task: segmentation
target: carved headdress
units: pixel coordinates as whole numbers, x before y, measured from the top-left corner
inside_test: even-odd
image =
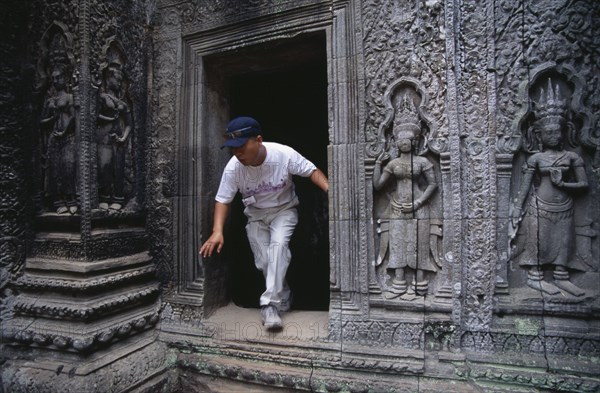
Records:
[[[113,43],[106,49],[106,60],[109,67],[121,69],[125,63],[125,57],[122,51],[117,44]]]
[[[556,83],[553,87],[551,78],[548,78],[546,91],[543,87],[540,90],[539,100],[534,103],[534,114],[536,121],[545,124],[552,122],[562,121],[566,120],[568,106],[566,100],[561,98],[560,84]]]
[[[48,49],[48,62],[51,68],[54,68],[58,66],[62,67],[66,67],[69,63],[67,52],[67,44],[66,39],[63,34],[55,33],[52,37]]]
[[[542,87],[538,99],[533,101],[533,110],[534,120],[531,127],[527,131],[528,146],[526,147],[526,151],[533,152],[538,151],[541,147],[539,138],[541,133],[548,125],[555,124],[560,124],[564,133],[563,136],[568,144],[573,147],[577,145],[577,133],[574,125],[570,119],[569,112],[570,107],[567,98],[563,97],[559,82],[553,84],[552,79],[548,77],[546,88]]]
[[[44,48],[45,52],[45,65],[44,69],[40,69],[40,75],[44,80],[42,83],[52,82],[52,76],[59,74],[63,75],[65,83],[70,82],[71,64],[69,57],[68,48],[69,47],[67,38],[63,32],[59,27],[53,26],[49,34],[51,34],[47,43],[47,47]],[[52,89],[46,92],[53,95]]]
[[[110,37],[103,47],[103,61],[99,64],[97,69],[94,72],[94,84],[104,90],[107,89],[106,84],[109,77],[114,76],[118,77],[124,85],[127,83],[127,75],[125,70],[125,66],[127,63],[127,59],[122,46],[114,37]]]
[[[393,135],[396,140],[403,139],[409,139],[413,140],[421,134],[421,126],[418,112],[413,101],[409,96],[405,94],[397,101],[400,101],[396,109],[396,112],[394,118]]]

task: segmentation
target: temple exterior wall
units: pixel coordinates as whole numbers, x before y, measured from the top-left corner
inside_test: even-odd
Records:
[[[416,0],[247,0],[241,1],[121,0],[8,1],[2,4],[0,54],[0,331],[0,392],[105,391],[171,392],[286,391],[351,392],[600,391],[600,152],[599,5],[591,0]],[[211,234],[214,198],[229,151],[220,149],[223,131],[231,116],[253,109],[275,131],[270,135],[312,155],[329,177],[328,195],[301,188],[301,223],[289,280],[297,295],[295,308],[284,315],[282,332],[265,331],[257,309],[243,302],[253,290],[251,274],[236,274],[249,250],[239,209],[234,211],[224,253],[203,259],[197,248]],[[300,115],[293,119],[285,105],[298,107]]]

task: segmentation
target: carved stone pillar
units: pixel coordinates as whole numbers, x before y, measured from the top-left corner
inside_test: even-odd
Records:
[[[164,352],[157,350],[155,327],[159,319],[159,288],[146,230],[144,175],[145,171],[147,86],[146,81],[147,54],[144,11],[142,2],[106,2],[83,0],[74,5],[63,2],[36,2],[30,13],[30,36],[31,62],[36,64],[29,118],[32,147],[33,175],[25,204],[31,207],[27,253],[23,268],[12,276],[12,286],[16,294],[11,308],[13,315],[3,323],[3,338],[10,344],[5,347],[11,357],[2,374],[3,386],[11,391],[43,389],[77,391],[123,390],[164,370]]]
[[[498,196],[498,218],[497,225],[498,247],[498,264],[497,264],[495,292],[498,295],[508,295],[508,260],[509,256],[508,223],[509,211],[508,213],[509,199],[509,192],[500,192]],[[497,152],[496,157],[497,185],[498,189],[502,191],[509,190],[512,167],[513,154],[502,152]],[[507,301],[506,297],[500,296],[499,301]]]

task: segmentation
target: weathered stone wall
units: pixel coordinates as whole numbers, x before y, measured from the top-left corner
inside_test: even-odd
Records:
[[[43,391],[59,386],[67,390],[106,391],[225,391],[243,386],[294,391],[598,391],[600,259],[599,136],[599,6],[591,0],[424,1],[385,0],[105,1],[82,0],[70,2],[11,2],[2,27],[12,39],[2,43],[1,168],[0,287],[2,291],[3,387],[11,391]],[[329,311],[285,314],[283,332],[268,333],[243,310],[229,307],[233,251],[208,260],[198,256],[198,246],[211,232],[214,195],[229,152],[220,150],[221,134],[233,111],[233,88],[239,75],[264,74],[293,63],[278,47],[322,36],[327,78],[330,277]],[[131,128],[120,166],[125,182],[121,192],[104,184],[98,135]],[[53,131],[72,138],[59,143],[49,141]]]
[[[159,318],[159,285],[155,277],[156,269],[150,253],[146,224],[146,181],[148,164],[148,61],[151,48],[148,30],[154,7],[144,2],[67,1],[63,2],[28,1],[6,3],[3,46],[6,75],[2,76],[7,94],[2,95],[3,119],[3,170],[6,194],[2,208],[2,285],[3,293],[2,324],[3,356],[2,385],[8,391],[115,391],[128,389],[165,371],[166,352],[156,341],[155,327]]]
[[[10,286],[11,276],[22,268],[25,260],[26,237],[27,196],[26,174],[28,170],[28,137],[26,131],[27,117],[24,109],[28,100],[24,88],[27,84],[27,73],[22,70],[22,62],[25,55],[21,30],[26,24],[30,8],[28,3],[16,2],[7,2],[1,17],[1,33],[4,38],[0,43],[0,88],[3,93],[0,99],[0,229],[0,333],[6,329],[6,322],[11,318],[15,295]],[[4,367],[7,357],[0,356],[0,367]],[[0,340],[4,344],[4,334]]]
[[[178,199],[177,209],[194,214],[174,234],[176,240],[175,281],[179,287],[167,301],[162,328],[167,341],[180,345],[172,333],[201,329],[195,345],[211,347],[210,337],[221,336],[207,318],[228,296],[218,290],[227,284],[227,274],[214,269],[214,261],[200,261],[189,241],[196,245],[210,232],[212,193],[219,176],[202,175],[200,184],[189,174],[214,174],[223,158],[212,153],[211,135],[225,123],[228,111],[211,109],[227,106],[227,92],[215,88],[203,59],[265,43],[299,31],[294,21],[305,20],[304,30],[327,29],[329,96],[329,174],[332,185],[329,208],[331,291],[328,338],[313,355],[323,370],[399,372],[427,377],[437,376],[482,384],[501,382],[516,386],[531,384],[539,389],[597,389],[593,373],[598,345],[597,301],[598,218],[597,132],[594,127],[596,51],[592,30],[598,11],[591,2],[418,2],[390,1],[279,3],[273,9],[270,2],[202,3],[173,3],[166,1],[159,4],[157,40],[170,49],[159,51],[161,64],[171,64],[182,47],[182,69],[182,90],[171,84],[165,97],[181,97],[185,102],[167,123],[185,135],[177,141],[189,158],[176,162],[185,177],[177,187],[180,196],[198,193],[193,203]],[[560,165],[564,178],[544,187],[571,207],[545,222],[515,212],[526,209],[549,170],[544,154],[531,158],[536,180],[524,187],[521,172],[528,158],[547,149],[564,158]],[[531,137],[540,139],[549,121],[562,124],[561,144],[531,146]],[[243,374],[211,360],[197,371],[243,379]],[[554,242],[570,256],[551,262],[543,255]],[[206,268],[193,273],[195,285],[180,281],[197,262]],[[401,177],[402,157],[409,156],[410,176]],[[345,349],[328,359],[331,343],[341,343]],[[412,151],[401,154],[400,139],[412,140]],[[546,375],[547,370],[569,376],[563,383]],[[275,360],[277,355],[268,351],[257,358]],[[378,355],[371,355],[364,345],[375,345]],[[192,122],[177,123],[177,112]],[[216,344],[215,354],[231,354]],[[192,227],[200,230],[193,239],[189,234]],[[284,378],[266,382],[284,385]],[[540,208],[536,215],[554,214]],[[412,212],[402,211],[408,200]],[[535,233],[534,242],[523,233]],[[574,361],[578,372],[569,374]]]

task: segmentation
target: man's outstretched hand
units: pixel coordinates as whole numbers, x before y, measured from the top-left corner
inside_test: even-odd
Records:
[[[222,232],[213,232],[209,238],[201,247],[199,252],[201,256],[205,258],[210,257],[216,249],[217,254],[221,252],[224,242],[224,238]]]

